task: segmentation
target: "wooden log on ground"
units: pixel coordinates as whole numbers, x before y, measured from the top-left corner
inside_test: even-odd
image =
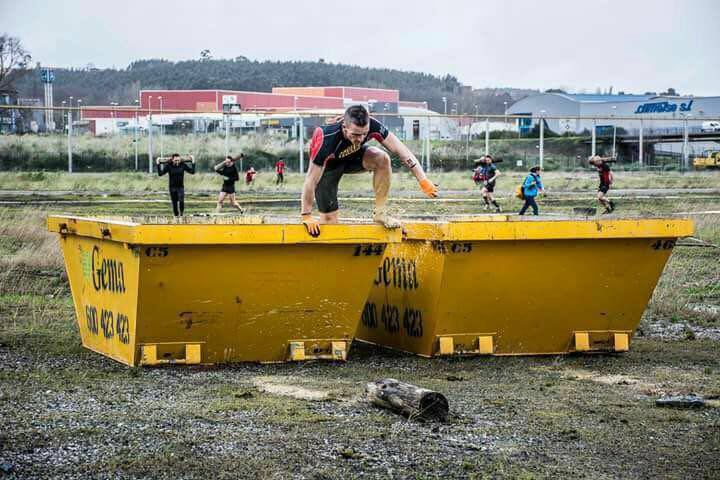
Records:
[[[446,397],[440,393],[390,378],[385,378],[366,384],[366,394],[369,401],[379,407],[388,409],[412,419],[433,420],[446,421],[449,413],[449,406]]]

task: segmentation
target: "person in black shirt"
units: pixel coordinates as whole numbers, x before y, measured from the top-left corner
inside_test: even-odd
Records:
[[[379,148],[366,146],[367,141],[376,140],[392,153],[398,156],[400,160],[414,175],[419,183],[421,189],[428,197],[435,198],[438,194],[437,186],[428,179],[414,154],[392,133],[382,124],[371,116],[363,105],[355,105],[348,108],[343,116],[336,123],[316,128],[310,143],[310,163],[303,188],[301,200],[301,214],[302,222],[312,236],[318,236],[320,232],[319,223],[337,223],[339,214],[338,193],[338,185],[343,174],[373,171],[373,187],[375,194],[375,206],[372,220],[389,228],[400,227],[400,221],[389,216],[385,206],[388,198],[392,172],[389,154]],[[312,217],[312,208],[314,198],[320,212],[320,222]]]
[[[483,184],[482,193],[483,199],[485,203],[485,209],[488,210],[491,204],[495,207],[497,213],[501,212],[501,208],[493,196],[496,180],[500,173],[494,163],[493,157],[489,154],[483,158],[482,171]]]
[[[235,183],[240,180],[239,173],[233,157],[228,155],[223,161],[213,168],[216,172],[224,177],[224,179],[221,190],[219,194],[216,210],[218,212],[222,211],[223,204],[226,197],[229,198],[231,205],[233,206],[242,213],[244,211],[237,201],[235,195]],[[242,158],[244,154],[240,154],[238,158]]]
[[[156,160],[158,175],[160,176],[168,174],[169,180],[169,187],[174,217],[181,217],[184,212],[184,173],[195,174],[195,162],[194,158],[191,154],[187,159],[183,159],[179,154],[175,153],[169,158],[158,157]]]

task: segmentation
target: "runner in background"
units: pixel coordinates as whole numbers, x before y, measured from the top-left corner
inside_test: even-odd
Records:
[[[276,186],[283,186],[284,184],[284,180],[285,164],[282,160],[278,160],[275,165],[276,173]]]
[[[597,198],[600,204],[605,207],[604,214],[612,213],[615,209],[615,203],[606,196],[614,180],[610,165],[610,163],[616,161],[611,157],[603,157],[595,155],[597,156],[591,156],[588,161],[590,165],[595,167],[599,175],[600,183],[598,189]]]
[[[518,215],[524,215],[528,207],[531,207],[533,211],[533,215],[539,215],[539,209],[535,199],[539,193],[544,193],[544,187],[542,183],[540,175],[541,171],[541,166],[535,166],[531,168],[522,185],[523,193],[523,198],[525,202]]]
[[[168,157],[158,157],[156,161],[158,176],[162,176],[168,173],[169,181],[169,189],[174,217],[178,218],[184,215],[184,173],[195,174],[195,159],[191,154],[184,160],[179,154],[175,153]]]
[[[501,208],[495,199],[493,195],[497,177],[500,176],[500,172],[494,163],[493,157],[489,154],[483,158],[482,171],[483,183],[482,194],[486,210],[490,209],[491,204],[495,207],[496,213],[501,212]]]
[[[257,172],[251,165],[248,170],[245,173],[245,183],[248,187],[252,187],[254,184],[255,177],[257,173]]]
[[[242,213],[244,211],[237,201],[235,195],[235,184],[239,179],[239,173],[235,163],[235,159],[229,155],[224,159],[224,161],[214,166],[214,169],[219,175],[223,176],[224,180],[219,195],[216,208],[216,212],[221,212],[225,198],[229,199],[232,206],[234,207]],[[244,154],[240,154],[238,158],[242,158]]]

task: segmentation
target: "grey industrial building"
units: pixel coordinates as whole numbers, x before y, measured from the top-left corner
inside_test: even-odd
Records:
[[[546,119],[546,126],[555,133],[580,133],[591,130],[595,125],[600,133],[605,128],[615,127],[624,129],[628,134],[637,134],[641,121],[645,133],[681,131],[686,121],[690,131],[699,131],[708,126],[711,120],[720,119],[720,97],[667,96],[649,95],[632,95],[616,94],[610,95],[588,94],[542,93],[529,96],[513,104],[508,110],[508,114],[556,117]],[[522,119],[518,122],[521,132],[531,130],[538,122],[538,118],[531,119]],[[572,117],[597,117],[597,120],[587,119],[577,119]]]

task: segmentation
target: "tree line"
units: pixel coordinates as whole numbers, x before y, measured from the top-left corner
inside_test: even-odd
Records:
[[[269,92],[275,87],[342,85],[375,88],[399,89],[402,101],[426,101],[432,110],[444,112],[446,97],[448,113],[487,113],[502,114],[505,107],[516,101],[506,90],[484,89],[476,92],[465,86],[453,75],[436,76],[425,73],[330,63],[321,59],[317,61],[259,61],[240,56],[233,59],[213,59],[206,50],[200,59],[174,62],[162,59],[147,59],[134,61],[126,68],[95,68],[91,65],[83,69],[55,68],[54,98],[59,102],[70,97],[83,99],[83,105],[106,105],[113,101],[123,105],[133,105],[141,89],[219,89]],[[43,97],[43,88],[39,64],[14,81],[18,94],[23,97]]]

